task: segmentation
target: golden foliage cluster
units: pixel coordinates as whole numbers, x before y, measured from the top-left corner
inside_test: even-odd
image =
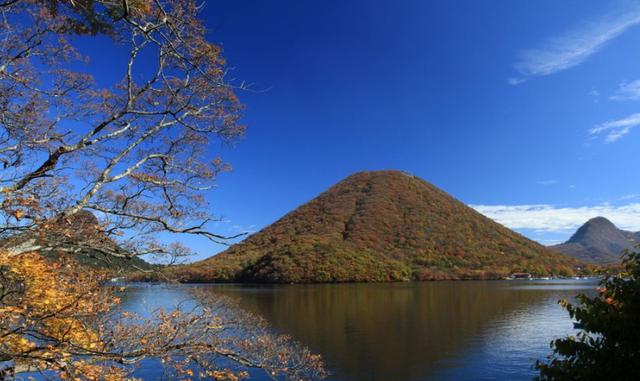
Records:
[[[0,270],[2,274],[0,313],[0,355],[2,359],[14,360],[18,369],[59,371],[62,378],[94,380],[120,380],[126,378],[126,370],[111,365],[107,366],[93,364],[80,357],[104,352],[106,347],[100,335],[104,328],[95,317],[108,311],[120,301],[102,286],[106,274],[90,271],[84,271],[72,262],[56,263],[48,261],[35,252],[12,256],[0,251]]]
[[[1,252],[0,260],[0,361],[13,363],[13,372],[33,371],[54,374],[60,379],[79,380],[132,380],[136,365],[144,360],[157,361],[167,374],[176,379],[191,380],[206,378],[235,381],[249,377],[248,371],[261,369],[275,379],[308,380],[322,378],[325,373],[322,358],[293,342],[289,337],[274,335],[264,321],[241,310],[225,299],[192,291],[191,299],[182,301],[188,306],[183,309],[179,305],[170,310],[157,309],[144,316],[118,308],[121,300],[116,296],[124,291],[124,287],[108,286],[106,273],[84,268],[71,261],[53,262],[33,252],[14,256]]]

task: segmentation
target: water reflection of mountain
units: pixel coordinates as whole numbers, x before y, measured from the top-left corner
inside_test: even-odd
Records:
[[[127,286],[126,292],[116,293],[120,299],[119,310],[136,313],[143,317],[148,317],[156,310],[160,308],[166,310],[173,310],[179,305],[186,309],[190,308],[194,306],[193,296],[189,291],[191,287],[187,285],[135,283]]]
[[[277,329],[288,334],[324,355],[337,378],[351,381],[400,380],[414,380],[423,379],[454,357],[472,344],[471,340],[493,321],[523,308],[529,309],[547,302],[559,291],[505,287],[505,282],[437,282],[432,283],[308,285],[261,287],[241,286],[212,286],[210,291],[235,298],[240,307],[264,317]]]

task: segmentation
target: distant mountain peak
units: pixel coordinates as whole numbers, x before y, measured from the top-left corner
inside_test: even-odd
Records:
[[[611,237],[623,234],[609,219],[599,216],[589,220],[580,227],[568,241],[571,243],[582,243],[586,240],[596,240],[601,238],[599,236],[609,235]]]
[[[607,218],[600,216],[589,220],[576,231],[566,243],[554,246],[553,248],[565,254],[570,255],[587,262],[601,264],[619,263],[621,254],[624,250],[633,249],[640,237],[640,233],[634,233],[620,229]]]
[[[597,216],[588,220],[585,224],[585,225],[594,224],[599,224],[610,225],[615,226],[610,220],[605,217],[601,216]]]
[[[605,217],[601,216],[600,216],[589,219],[583,226],[584,227],[592,227],[604,229],[610,229],[612,228],[617,229],[617,228],[613,222]]]

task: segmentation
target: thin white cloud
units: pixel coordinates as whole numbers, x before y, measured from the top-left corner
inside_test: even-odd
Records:
[[[605,141],[607,143],[612,143],[620,139],[632,131],[632,129],[640,124],[640,113],[636,113],[625,118],[606,122],[596,126],[588,131],[590,135],[606,134]]]
[[[515,69],[519,72],[520,77],[508,79],[509,83],[516,84],[523,82],[532,77],[549,75],[575,66],[580,64],[603,47],[608,42],[640,22],[640,6],[636,3],[632,8],[619,11],[582,24],[558,36],[551,38],[536,48],[525,50],[520,53],[519,58],[515,65]]]
[[[634,194],[629,194],[621,196],[618,200],[625,201],[640,198],[640,193],[632,193]]]
[[[540,180],[536,181],[536,184],[539,185],[547,186],[554,185],[558,184],[560,182],[557,180],[552,179],[550,180]]]
[[[535,240],[544,245],[551,246],[549,245],[554,245],[558,244],[563,243],[563,241],[559,239],[537,239]]]
[[[640,80],[636,80],[631,82],[624,82],[620,84],[618,89],[616,93],[608,98],[614,100],[636,100],[640,99]]]
[[[257,225],[253,224],[246,226],[241,225],[237,224],[235,224],[230,227],[229,231],[233,234],[251,234],[257,232],[256,227],[257,229]]]
[[[575,230],[591,218],[602,216],[609,219],[620,228],[631,231],[640,231],[640,203],[633,203],[621,206],[615,206],[607,204],[572,208],[566,207],[557,207],[545,204],[533,205],[470,205],[476,210],[486,216],[512,229],[528,229],[546,232],[567,232]]]
[[[526,81],[526,79],[524,78],[515,77],[511,77],[507,79],[507,82],[512,85],[517,85]]]

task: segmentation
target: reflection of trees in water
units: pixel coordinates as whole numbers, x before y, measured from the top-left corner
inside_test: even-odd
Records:
[[[192,307],[195,303],[192,296],[189,292],[189,286],[169,284],[165,285],[161,284],[149,284],[141,283],[128,286],[125,291],[117,295],[121,299],[119,307],[122,310],[137,313],[144,316],[148,316],[151,311],[158,308],[162,308],[166,310],[171,310],[181,304],[185,307]],[[185,303],[190,303],[188,306],[184,306]]]
[[[206,376],[218,379],[236,379],[231,375],[240,375],[246,372],[251,379],[304,380],[318,379],[324,372],[324,365],[320,358],[287,336],[275,334],[271,328],[263,318],[238,307],[235,299],[221,294],[211,292],[207,288],[181,285],[132,285],[122,292],[120,308],[114,311],[115,315],[125,313],[131,326],[136,325],[144,328],[143,333],[149,332],[153,333],[156,326],[162,327],[168,325],[157,316],[169,316],[189,330],[189,342],[198,342],[197,357],[185,367],[193,368],[193,373],[199,373],[203,369],[220,369],[220,371],[205,372]],[[153,359],[157,365],[146,363],[140,373],[134,375],[143,379],[157,379],[164,376],[161,364]],[[147,334],[134,341],[149,341],[157,339],[154,335]],[[177,379],[176,375],[172,373],[165,379]],[[228,374],[221,370],[232,369]],[[171,336],[171,332],[165,332],[166,336]]]
[[[407,380],[423,378],[442,365],[441,361],[453,357],[465,347],[469,338],[476,336],[493,321],[521,308],[531,308],[549,300],[549,291],[507,289],[499,282],[437,282],[435,283],[307,285],[263,287],[215,286],[211,288],[213,292],[233,297],[242,308],[265,317],[277,329],[287,333],[324,355],[330,366],[347,380]]]

